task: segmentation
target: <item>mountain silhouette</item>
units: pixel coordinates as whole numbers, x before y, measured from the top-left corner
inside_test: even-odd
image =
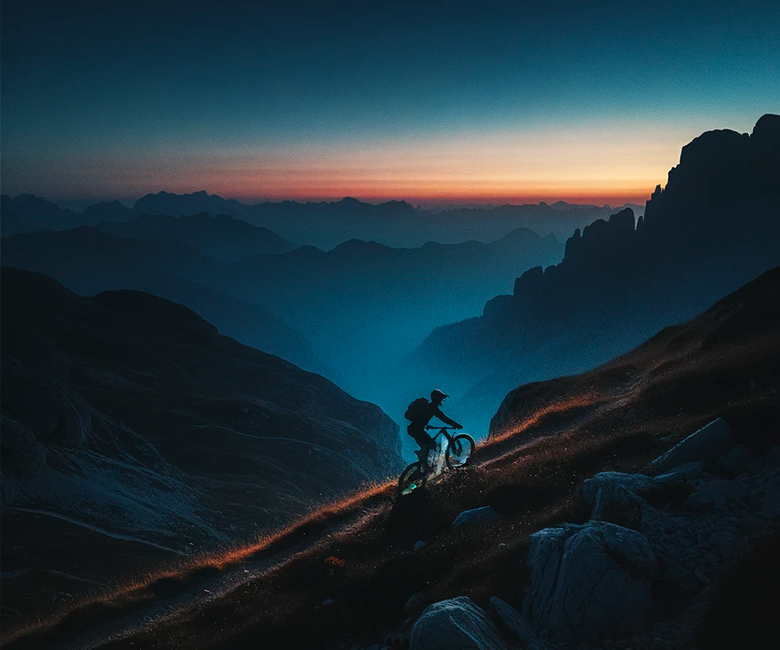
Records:
[[[198,277],[209,277],[217,274],[218,263],[187,244],[171,239],[127,239],[112,237],[92,227],[83,226],[69,231],[43,231],[2,239],[3,264],[46,274],[82,295],[91,295],[105,290],[133,289],[144,291],[184,304],[216,325],[221,332],[257,349],[280,356],[308,370],[325,373],[325,368],[312,351],[311,346],[302,334],[257,304],[251,304],[196,281]]]
[[[233,262],[252,255],[283,253],[293,249],[294,245],[284,240],[268,229],[253,226],[244,221],[222,214],[213,217],[204,212],[192,216],[177,218],[165,216],[147,214],[117,223],[107,222],[98,223],[95,227],[105,233],[114,237],[147,239],[166,238],[182,242],[196,248],[203,253],[220,261]]]
[[[499,296],[485,304],[482,316],[435,330],[410,361],[406,377],[427,376],[464,396],[459,410],[487,417],[510,388],[520,384],[585,370],[632,347],[661,327],[688,319],[724,295],[780,262],[780,145],[780,116],[766,114],[758,121],[751,135],[727,131],[708,131],[683,148],[679,165],[671,170],[665,189],[658,187],[646,205],[645,215],[636,221],[630,208],[576,231],[566,243],[564,261],[552,267],[529,269],[516,280],[512,294]]]

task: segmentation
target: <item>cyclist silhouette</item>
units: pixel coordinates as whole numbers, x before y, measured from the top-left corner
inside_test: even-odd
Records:
[[[431,450],[435,447],[435,441],[426,433],[425,428],[433,417],[436,417],[445,423],[458,429],[463,429],[462,425],[448,417],[441,411],[440,407],[444,399],[448,397],[443,391],[437,389],[432,391],[430,402],[424,398],[420,398],[413,401],[407,410],[405,417],[411,421],[407,428],[408,433],[421,448],[416,453],[419,459],[430,469],[427,459]]]

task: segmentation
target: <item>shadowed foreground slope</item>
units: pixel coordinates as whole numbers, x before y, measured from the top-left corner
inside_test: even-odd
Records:
[[[354,399],[326,379],[220,335],[214,327],[183,306],[138,291],[116,291],[83,299],[44,275],[4,267],[2,277],[2,501],[3,626],[6,633],[18,623],[56,611],[86,593],[162,565],[246,541],[364,483],[380,481],[398,471],[401,460],[396,426],[377,406]]]
[[[583,480],[603,470],[636,471],[691,432],[720,415],[730,423],[740,441],[760,459],[780,438],[780,269],[775,269],[721,301],[695,320],[662,331],[641,347],[588,373],[521,388],[508,397],[494,421],[494,438],[476,452],[473,467],[446,475],[408,497],[394,499],[392,486],[310,519],[266,546],[222,558],[207,558],[197,567],[141,586],[134,592],[77,610],[58,625],[21,639],[10,647],[48,647],[65,640],[81,638],[79,630],[97,628],[181,591],[197,589],[208,567],[225,577],[265,558],[268,567],[217,598],[183,608],[167,620],[119,640],[115,633],[105,636],[103,645],[114,648],[328,648],[366,646],[387,639],[392,646],[405,647],[409,628],[428,604],[456,596],[468,596],[485,608],[493,595],[519,608],[529,575],[525,563],[530,533],[562,521],[583,521],[588,516],[579,496]],[[463,510],[491,505],[500,516],[474,526],[452,527],[452,522]],[[675,592],[663,595],[669,616],[689,597]],[[677,494],[656,495],[659,507]],[[317,541],[298,551],[300,544],[312,535]]]

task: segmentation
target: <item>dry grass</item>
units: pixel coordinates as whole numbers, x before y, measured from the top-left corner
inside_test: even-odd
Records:
[[[519,606],[527,576],[524,561],[530,535],[543,527],[584,518],[579,497],[583,480],[602,470],[636,471],[675,442],[717,416],[726,417],[746,445],[759,454],[780,440],[780,329],[753,327],[743,338],[733,331],[722,334],[718,311],[729,307],[721,303],[693,322],[664,331],[636,350],[591,372],[539,384],[515,393],[511,431],[499,431],[493,440],[476,450],[473,466],[443,476],[389,505],[394,486],[386,483],[333,504],[298,523],[252,545],[203,558],[186,580],[178,573],[179,587],[191,587],[201,570],[223,571],[250,558],[294,548],[308,534],[317,540],[216,599],[201,603],[131,636],[105,645],[112,648],[330,648],[343,642],[371,644],[412,621],[431,601],[466,594],[483,606],[492,594]],[[73,612],[56,626],[18,641],[13,647],[42,647],[71,637],[73,625],[94,622],[125,613],[127,605],[113,599],[112,611]],[[473,527],[452,528],[451,523],[461,511],[491,504],[503,514],[497,522]],[[779,282],[774,278],[769,290],[752,288],[737,299],[748,304],[778,304]],[[153,595],[160,576],[138,588]],[[426,541],[421,551],[412,550],[417,539]]]

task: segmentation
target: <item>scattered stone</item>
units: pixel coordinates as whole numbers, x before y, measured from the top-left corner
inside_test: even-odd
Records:
[[[467,510],[460,513],[456,518],[452,525],[457,526],[486,523],[495,521],[499,519],[499,514],[491,505],[479,508]]]
[[[427,607],[412,627],[409,650],[511,650],[511,646],[502,639],[496,627],[488,618],[485,612],[468,597],[457,597],[435,603]]]
[[[425,542],[422,540],[418,540],[414,545],[413,550],[415,551],[419,551],[425,546]]]
[[[749,472],[751,464],[755,459],[752,453],[743,445],[739,444],[732,448],[730,452],[719,459],[718,465],[721,469],[734,476],[739,476]]]
[[[677,466],[694,461],[702,461],[706,464],[714,463],[733,443],[733,434],[728,424],[722,418],[718,418],[701,429],[690,435],[651,463],[646,469],[646,473],[653,476],[665,473]]]

